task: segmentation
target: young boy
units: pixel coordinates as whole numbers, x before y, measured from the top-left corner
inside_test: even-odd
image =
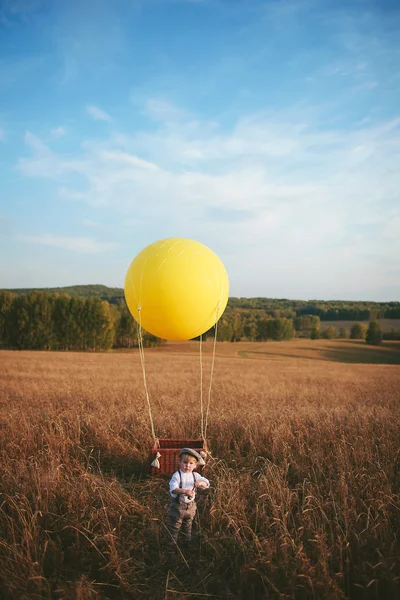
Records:
[[[209,480],[194,471],[202,457],[194,449],[184,448],[180,451],[179,458],[180,469],[173,474],[169,484],[170,494],[173,499],[168,510],[168,528],[170,535],[169,543],[174,546],[177,542],[179,531],[181,530],[187,545],[190,543],[193,520],[196,512],[196,504],[195,500],[196,492],[196,488],[210,488]]]

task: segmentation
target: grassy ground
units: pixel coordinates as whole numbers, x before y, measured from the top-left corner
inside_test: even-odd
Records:
[[[0,352],[0,597],[7,599],[148,599],[227,598],[249,600],[260,598],[332,598],[377,599],[396,598],[400,592],[399,539],[400,527],[399,434],[400,344],[387,343],[375,349],[357,341],[300,340],[284,343],[218,344],[208,434],[212,454],[206,470],[213,486],[200,505],[194,550],[171,557],[165,545],[165,518],[168,502],[167,479],[149,477],[151,437],[138,352],[104,354]],[[200,432],[200,385],[198,343],[175,343],[146,351],[147,378],[157,436],[195,438]],[[203,391],[207,403],[212,344],[204,344]]]
[[[216,352],[218,357],[231,358],[241,358],[264,359],[268,361],[277,361],[284,362],[287,366],[299,360],[303,361],[303,367],[309,360],[345,363],[376,364],[400,364],[400,342],[386,342],[379,346],[367,345],[364,340],[312,340],[304,338],[298,338],[290,342],[275,342],[271,341],[260,343],[245,342],[235,343],[226,342],[218,343]],[[170,342],[167,348],[162,346],[152,351],[156,353],[174,355],[199,356],[199,344],[195,342]],[[207,342],[203,347],[203,352],[206,356],[212,353],[213,348],[211,342]],[[258,370],[269,365],[257,365]]]
[[[400,328],[400,319],[378,319],[377,322],[379,323],[381,330],[385,332],[393,329],[399,332]],[[355,321],[321,321],[321,327],[324,328],[331,326],[335,327],[338,329],[342,327],[346,328],[349,332]],[[363,323],[368,327],[370,320],[364,321],[356,321]]]

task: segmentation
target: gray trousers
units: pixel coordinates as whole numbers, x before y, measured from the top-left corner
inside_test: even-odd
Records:
[[[170,535],[169,540],[169,544],[176,544],[177,542],[179,531],[181,531],[186,542],[191,542],[192,523],[196,513],[196,502],[187,503],[177,502],[175,501],[170,504],[168,512],[168,530]]]

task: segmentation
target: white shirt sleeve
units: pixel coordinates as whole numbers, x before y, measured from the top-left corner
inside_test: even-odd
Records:
[[[203,482],[207,484],[207,486],[205,489],[209,488],[210,487],[210,483],[208,479],[201,475],[200,473],[196,472],[195,479],[196,477],[196,482]]]
[[[177,496],[177,494],[173,494],[172,491],[175,489],[179,488],[179,484],[180,480],[179,476],[179,472],[178,471],[174,473],[169,483],[169,485],[170,495],[174,498],[178,497]]]

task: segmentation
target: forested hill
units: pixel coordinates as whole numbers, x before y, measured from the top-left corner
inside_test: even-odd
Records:
[[[234,311],[239,312],[248,311],[270,315],[275,318],[280,317],[293,318],[297,316],[310,315],[319,316],[321,320],[364,320],[382,318],[400,319],[400,302],[383,302],[320,300],[307,300],[277,299],[260,297],[254,298],[240,298],[230,297],[228,304],[227,312]],[[117,305],[124,302],[124,292],[122,288],[112,288],[102,285],[78,285],[69,287],[49,288],[10,289],[4,290],[15,294],[28,293],[35,290],[55,294],[65,294],[70,296],[91,297],[98,297],[111,303]]]
[[[113,288],[98,284],[92,285],[80,285],[63,287],[45,288],[4,289],[2,290],[16,294],[26,294],[33,291],[39,291],[51,294],[65,294],[75,298],[76,296],[83,297],[98,297],[109,302],[111,304],[120,304],[124,298],[124,292],[123,288]]]

